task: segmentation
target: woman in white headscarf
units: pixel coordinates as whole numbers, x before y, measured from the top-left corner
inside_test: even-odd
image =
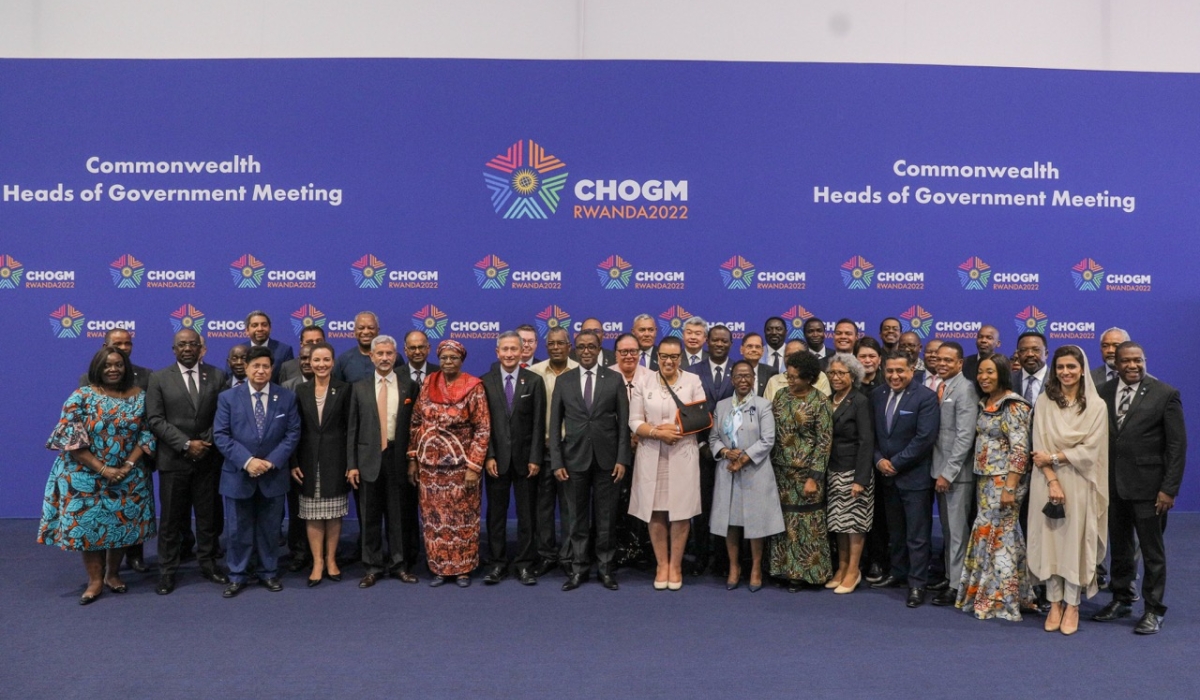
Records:
[[[1054,354],[1044,393],[1037,399],[1033,416],[1033,463],[1039,472],[1031,477],[1028,555],[1030,573],[1047,586],[1047,597],[1052,604],[1044,629],[1070,635],[1078,630],[1080,596],[1093,597],[1098,590],[1095,565],[1104,558],[1107,546],[1108,494],[1108,419],[1106,406],[1091,381],[1085,354],[1078,346],[1071,345],[1060,347]]]

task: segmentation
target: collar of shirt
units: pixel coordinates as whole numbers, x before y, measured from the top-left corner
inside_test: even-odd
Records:
[[[1046,364],[1037,372],[1031,375],[1026,370],[1022,369],[1023,381],[1027,381],[1031,377],[1036,377],[1039,383],[1039,387],[1044,384],[1044,379],[1050,365]]]
[[[269,401],[270,395],[270,388],[271,384],[268,382],[261,390],[263,396],[264,404]],[[256,392],[253,386],[247,381],[243,384],[248,390],[253,400],[257,392]]]
[[[598,384],[600,365],[598,363],[591,368],[592,378],[593,397],[594,397]],[[587,374],[589,370],[581,365],[578,366],[580,377],[580,385],[581,391],[585,388],[588,376]]]
[[[187,372],[190,371],[196,372],[193,376],[198,385],[199,384],[200,378],[200,363],[198,363],[190,369],[177,362],[177,365],[186,383],[187,377]]]
[[[501,368],[501,382],[502,386],[508,382],[508,378],[511,377],[515,388],[519,373],[519,367],[511,372],[506,372]]]
[[[714,376],[717,369],[720,368],[722,374],[722,378],[728,377],[728,365],[729,361],[727,357],[726,362],[719,364],[715,363],[710,359],[709,361],[710,369]]]
[[[1127,388],[1132,388],[1132,396],[1136,396],[1141,383],[1140,381],[1134,384],[1126,384],[1123,380],[1119,380],[1121,385],[1117,393],[1118,402],[1122,393],[1123,394]]]

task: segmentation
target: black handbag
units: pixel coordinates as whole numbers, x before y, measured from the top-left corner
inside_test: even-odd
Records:
[[[712,416],[707,410],[707,402],[703,400],[688,404],[684,404],[675,393],[660,372],[660,378],[673,399],[677,407],[677,413],[675,421],[682,435],[688,435],[700,432],[712,427]]]
[[[1056,504],[1048,501],[1042,510],[1043,514],[1047,517],[1053,519],[1061,519],[1065,518],[1065,508],[1063,504]]]

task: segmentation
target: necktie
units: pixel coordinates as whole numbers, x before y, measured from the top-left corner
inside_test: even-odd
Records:
[[[584,389],[584,400],[586,409],[590,413],[592,409],[593,397],[593,382],[592,378],[593,372],[589,369],[586,373],[586,377]]]
[[[519,366],[521,367],[519,368],[528,368],[528,363],[524,362],[521,362]]]
[[[388,441],[388,403],[389,381],[385,378],[379,379],[379,390],[377,393],[377,410],[379,417],[381,440],[381,450],[386,450]]]
[[[419,385],[423,383],[423,373],[424,375],[423,369],[416,369],[414,375],[414,381]]]
[[[198,388],[194,379],[195,369],[190,369],[186,371],[187,377],[187,389],[194,407],[198,404]]]
[[[900,393],[893,392],[887,406],[886,413],[886,425],[889,432],[892,430],[893,420]]]
[[[648,354],[645,350],[641,354],[641,358],[639,364],[644,367],[648,367]]]
[[[1122,427],[1131,403],[1133,388],[1132,386],[1125,386],[1122,391],[1121,399],[1117,411],[1117,420],[1118,428]]]
[[[1107,380],[1112,380],[1116,378],[1117,374],[1115,370],[1111,368],[1107,368]]]
[[[716,366],[714,374],[714,385],[719,386],[722,382],[723,376],[721,366]]]
[[[1036,388],[1037,380],[1035,376],[1029,376],[1026,381],[1024,397],[1030,404],[1034,403],[1037,396]]]
[[[939,404],[943,400],[945,388],[945,383],[939,383],[937,387],[937,393]]]
[[[255,399],[254,414],[258,437],[261,439],[264,433],[266,415],[263,394],[265,392],[259,391],[254,394]]]
[[[513,403],[514,393],[513,378],[511,374],[506,376],[505,385],[505,393],[508,410],[511,413]]]
[[[774,351],[772,356],[774,361],[772,363],[779,373],[784,373],[784,370],[782,366],[780,353],[778,351]]]
[[[699,364],[699,356],[697,355],[692,355],[690,358],[689,364],[695,365],[694,364]]]

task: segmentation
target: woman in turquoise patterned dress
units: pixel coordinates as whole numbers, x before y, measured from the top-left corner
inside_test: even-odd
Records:
[[[1031,414],[1031,406],[1012,390],[1011,375],[1007,362],[996,362],[989,358],[978,362],[977,380],[983,394],[978,420],[974,470],[977,486],[977,512],[963,566],[956,607],[972,613],[980,620],[995,617],[1013,621],[1021,621],[1021,607],[1033,604],[1032,586],[1027,573],[1025,539],[1018,522],[1018,513],[1027,493]]]
[[[832,412],[827,398],[813,386],[820,374],[819,361],[810,352],[795,352],[786,359],[787,388],[779,390],[773,400],[776,438],[771,457],[780,496],[785,526],[784,532],[771,538],[770,571],[772,576],[789,580],[789,591],[795,592],[805,584],[826,584],[832,574],[825,505],[825,473],[832,442]]]
[[[156,534],[154,500],[149,473],[139,461],[154,450],[155,442],[144,421],[144,393],[134,385],[129,357],[118,348],[105,347],[94,356],[88,371],[89,385],[75,391],[64,405],[59,422],[46,445],[59,452],[46,485],[38,541],[67,550],[81,551],[89,583],[79,602],[84,606],[94,601],[105,587],[115,593],[125,593],[126,587],[118,575],[118,566],[126,547]]]

